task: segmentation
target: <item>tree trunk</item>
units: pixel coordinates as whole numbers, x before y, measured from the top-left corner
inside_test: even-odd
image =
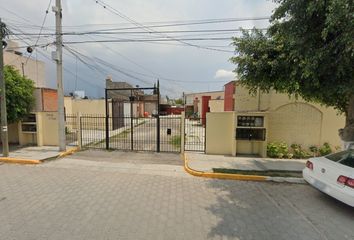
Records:
[[[341,138],[348,147],[349,143],[354,143],[354,95],[353,93],[350,97],[348,105],[348,107],[346,115],[346,124],[343,130],[342,128],[339,133]]]

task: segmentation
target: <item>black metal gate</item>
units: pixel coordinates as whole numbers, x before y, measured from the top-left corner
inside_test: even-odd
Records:
[[[92,141],[85,146],[92,146],[102,148],[103,143],[106,149],[134,151],[178,152],[181,152],[181,118],[178,116],[160,116],[159,112],[160,98],[159,87],[147,88],[140,88],[114,88],[105,90],[106,114],[104,117],[105,125],[104,124],[105,135],[104,139],[98,137],[99,141]]]
[[[154,117],[150,116],[145,118],[133,117],[109,118],[109,122],[120,121],[124,122],[124,126],[117,129],[109,129],[109,138],[104,140],[108,141],[109,149],[131,151],[140,151],[173,152],[180,152],[181,150],[180,143],[181,145],[181,118],[173,116]],[[159,137],[157,136],[157,132],[159,132]]]
[[[201,118],[191,117],[189,118],[185,118],[185,122],[184,126],[185,126],[184,132],[185,136],[184,146],[184,150],[187,151],[205,152],[206,146],[206,118]]]
[[[77,134],[79,125],[78,127],[77,115],[75,114],[66,114],[65,117],[65,129],[66,141],[66,145],[71,146],[78,146],[78,137],[77,139],[78,134]]]

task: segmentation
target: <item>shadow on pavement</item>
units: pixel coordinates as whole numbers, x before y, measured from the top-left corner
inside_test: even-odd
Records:
[[[213,239],[305,239],[354,239],[353,223],[354,221],[354,208],[346,205],[318,191],[307,185],[251,182],[239,181],[209,180],[208,185],[218,195],[215,203],[205,209],[218,218],[217,224],[209,230],[208,238]]]
[[[120,163],[148,164],[162,164],[183,166],[183,161],[182,161],[179,153],[167,153],[145,152],[118,151],[93,150],[87,150],[83,151],[77,152],[67,157],[68,158],[80,160],[97,161],[101,162]]]

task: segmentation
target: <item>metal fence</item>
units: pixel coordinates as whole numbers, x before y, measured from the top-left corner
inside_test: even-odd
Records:
[[[160,151],[163,152],[180,152],[181,150],[181,117],[177,116],[160,116]]]
[[[104,149],[105,147],[105,124],[106,118],[102,115],[82,115],[84,116],[80,116],[80,127],[81,131],[80,135],[82,146],[85,148],[91,148]]]
[[[73,114],[69,114],[65,115],[65,129],[66,141],[66,145],[71,146],[78,146],[78,124],[77,115]]]
[[[82,115],[78,121],[76,116],[67,116],[67,119],[71,119],[71,123],[79,123],[80,130],[80,139],[83,147],[86,148],[107,149],[107,143],[108,145],[108,149],[116,150],[135,151],[150,151],[173,152],[181,152],[181,118],[178,116],[160,116],[160,118],[152,117],[138,118],[140,117],[108,117],[108,119],[103,115]],[[117,123],[119,123],[119,127],[117,129]],[[75,142],[77,145],[77,138]],[[78,135],[76,131],[76,136]]]
[[[184,150],[186,151],[190,151],[205,152],[206,146],[205,148],[206,142],[206,118],[186,118],[185,121],[185,127],[184,131],[185,137],[185,141]]]

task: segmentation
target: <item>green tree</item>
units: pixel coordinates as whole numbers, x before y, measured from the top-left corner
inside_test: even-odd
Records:
[[[334,107],[346,115],[346,123],[345,128],[340,130],[340,135],[343,141],[354,141],[354,37],[354,0],[318,0],[314,1],[302,0],[274,0],[278,5],[271,17],[269,29],[265,32],[255,29],[250,32],[243,31],[243,36],[232,38],[237,54],[230,60],[238,66],[234,71],[238,74],[241,84],[247,87],[254,93],[259,90],[263,92],[268,92],[273,89],[277,92],[291,95],[300,96],[306,100]]]
[[[7,118],[9,123],[13,123],[22,119],[31,111],[34,103],[34,98],[33,94],[34,88],[34,83],[29,79],[21,75],[18,70],[11,66],[4,66],[4,75],[6,87],[6,94]]]
[[[183,99],[181,98],[177,98],[179,99],[175,99],[175,104],[179,105],[183,105]]]

